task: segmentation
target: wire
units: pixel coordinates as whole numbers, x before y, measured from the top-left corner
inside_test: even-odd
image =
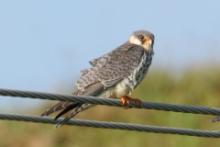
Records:
[[[120,101],[116,99],[103,98],[99,98],[87,96],[68,96],[57,94],[53,94],[37,92],[24,91],[14,90],[4,89],[0,89],[0,95],[6,96],[19,97],[27,98],[42,99],[65,101],[77,102],[95,104],[113,106],[123,107]],[[210,108],[202,106],[183,105],[167,104],[163,103],[147,102],[143,102],[141,106],[137,104],[131,103],[130,102],[129,107],[135,108],[150,109],[161,110],[166,111],[170,111],[188,113],[200,114],[213,115],[219,115],[220,117],[220,109],[214,108]]]
[[[220,131],[198,130],[188,129],[182,128],[160,127],[158,126],[144,125],[127,123],[111,122],[88,120],[73,119],[63,124],[69,125],[84,126],[88,127],[103,128],[114,129],[127,130],[145,132],[172,134],[184,135],[202,137],[207,137],[220,138]],[[105,98],[88,97],[82,96],[68,96],[56,94],[53,94],[37,92],[24,91],[4,89],[0,89],[0,95],[6,96],[19,97],[27,98],[42,99],[77,102],[95,104],[114,106],[122,107],[120,100]],[[180,105],[169,104],[159,103],[148,102],[144,102],[141,106],[133,103],[129,104],[129,107],[138,108],[152,109],[170,111],[189,113],[201,114],[214,115],[220,115],[220,109],[204,107],[202,106]],[[4,114],[0,114],[0,119],[5,120],[10,120],[23,121],[41,123],[56,124],[63,120],[62,118],[57,120],[48,117],[28,116],[22,115]]]
[[[220,131],[197,130],[188,129],[184,129],[167,127],[161,127],[148,125],[144,125],[128,123],[111,122],[99,121],[84,120],[78,119],[73,119],[65,123],[66,125],[70,125],[81,126],[99,128],[113,129],[126,130],[132,131],[149,132],[156,133],[173,134],[184,135],[201,137],[205,137],[220,138]],[[22,115],[4,114],[0,114],[0,119],[5,120],[9,120],[22,121],[40,123],[51,124],[55,124],[64,119],[58,119],[57,121],[53,119],[48,117],[28,116]]]

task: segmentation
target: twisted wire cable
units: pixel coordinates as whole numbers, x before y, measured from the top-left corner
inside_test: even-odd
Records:
[[[73,119],[65,123],[65,125],[71,125],[89,127],[99,128],[112,129],[127,130],[132,131],[147,132],[158,133],[171,134],[184,135],[200,137],[219,138],[220,138],[220,131],[199,130],[187,129],[179,128],[163,127],[147,125],[134,124],[130,123],[109,122],[101,121],[87,120],[77,119]],[[23,121],[28,122],[42,123],[49,124],[56,124],[57,122],[62,120],[62,118],[57,120],[48,117],[28,116],[22,115],[4,114],[0,114],[0,119],[5,120]]]
[[[65,101],[77,102],[103,105],[114,106],[123,107],[120,101],[116,99],[104,98],[99,98],[88,96],[69,96],[57,94],[53,94],[38,92],[24,91],[14,90],[4,89],[0,89],[0,95],[4,96],[21,97],[25,98],[42,99],[52,100]],[[129,107],[133,108],[150,109],[179,112],[186,113],[202,114],[209,115],[219,115],[220,117],[220,109],[215,108],[211,108],[202,106],[182,105],[169,104],[152,102],[143,102],[141,106],[137,104],[133,103],[129,103]]]

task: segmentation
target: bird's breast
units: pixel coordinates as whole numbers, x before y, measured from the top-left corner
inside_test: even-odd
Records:
[[[104,97],[108,97],[115,98],[119,98],[123,96],[130,95],[132,91],[132,90],[128,84],[129,83],[127,78],[123,80],[114,86],[107,89],[99,96]]]
[[[120,82],[114,86],[106,90],[103,96],[108,97],[116,98],[120,98],[122,96],[130,95],[131,93],[136,87],[143,79],[147,72],[152,60],[152,55],[154,54],[148,54],[144,53],[142,57],[139,64],[138,65],[131,73],[128,77],[126,77]]]
[[[138,66],[134,70],[128,78],[128,79],[130,83],[129,83],[132,89],[136,88],[136,87],[144,78],[152,61],[152,57],[153,53],[144,53],[144,55],[143,55],[141,60]]]

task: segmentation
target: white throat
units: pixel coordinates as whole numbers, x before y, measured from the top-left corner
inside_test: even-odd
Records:
[[[132,35],[129,39],[129,41],[132,45],[133,44],[137,45],[142,46],[142,44],[140,40],[136,37]]]
[[[152,45],[152,41],[150,39],[148,43],[141,44],[143,43],[136,37],[132,35],[129,39],[129,42],[132,44],[138,45],[142,47],[147,51],[152,51],[153,49],[151,43]]]

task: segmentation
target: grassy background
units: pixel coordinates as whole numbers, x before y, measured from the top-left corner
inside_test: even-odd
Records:
[[[161,147],[162,145],[165,147],[188,146],[193,147],[205,147],[209,146],[216,147],[220,145],[220,139],[212,139],[192,137],[173,135],[168,135],[148,133],[141,133],[115,130],[95,129],[83,127],[76,127],[64,126],[58,129],[51,125],[4,121],[0,121],[0,147],[37,147],[41,146],[48,147],[61,147],[108,146],[112,147],[119,146],[133,147],[134,146],[146,146]],[[183,104],[204,105],[214,107],[220,107],[220,71],[217,66],[215,67],[198,67],[189,69],[180,74],[174,72],[156,69],[152,69],[147,77],[135,91],[132,96],[150,101]],[[149,110],[124,109],[112,107],[97,106],[80,114],[76,118],[81,118],[111,121],[133,122],[137,123],[164,126],[181,127],[199,129],[214,129],[219,130],[220,126],[220,123],[211,123],[212,116],[197,115]],[[39,114],[45,109],[44,106],[39,106],[39,110],[32,110],[34,114]]]

